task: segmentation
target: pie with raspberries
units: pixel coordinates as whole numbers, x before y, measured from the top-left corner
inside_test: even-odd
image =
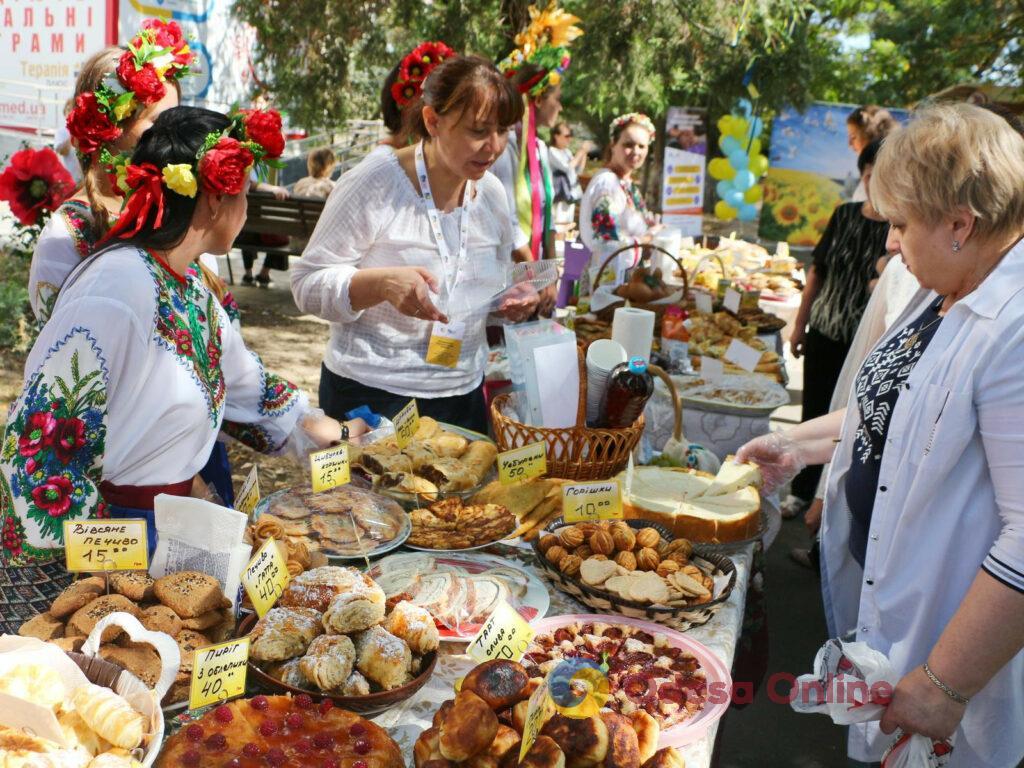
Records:
[[[333,707],[333,702],[326,699],[318,704],[306,695],[282,696],[259,696],[227,702],[207,712],[203,717],[183,727],[168,739],[156,762],[156,768],[279,768],[297,766],[305,768],[403,768],[404,764],[398,746],[381,727],[350,712]]]
[[[530,677],[545,678],[561,661],[574,658],[591,660],[606,669],[610,697],[604,705],[605,709],[627,716],[642,709],[656,719],[662,728],[666,729],[698,715],[705,707],[708,697],[708,687],[705,672],[697,658],[686,650],[672,645],[666,636],[647,632],[629,625],[597,622],[575,622],[562,627],[538,634],[527,649],[522,662]]]

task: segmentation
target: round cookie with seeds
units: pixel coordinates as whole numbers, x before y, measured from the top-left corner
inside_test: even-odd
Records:
[[[57,618],[63,618],[71,615],[106,591],[106,584],[103,577],[94,576],[72,582],[54,601],[49,611],[51,615]]]
[[[184,628],[181,618],[169,607],[162,605],[153,605],[142,610],[140,621],[147,630],[162,632],[174,637]]]
[[[88,636],[99,621],[106,616],[115,612],[124,612],[138,618],[140,612],[137,606],[130,600],[121,594],[110,594],[97,597],[74,613],[68,621],[68,630],[66,634]],[[119,627],[111,626],[104,631],[101,640],[105,642],[113,642],[123,631]]]

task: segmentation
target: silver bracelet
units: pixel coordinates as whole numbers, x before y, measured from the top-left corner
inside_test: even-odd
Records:
[[[970,699],[964,696],[941,681],[932,671],[927,662],[923,663],[923,670],[931,682],[941,690],[950,698],[959,704],[965,706],[969,703]]]

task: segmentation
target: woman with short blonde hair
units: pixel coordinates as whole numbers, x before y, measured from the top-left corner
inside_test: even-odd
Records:
[[[887,655],[902,678],[881,723],[851,726],[849,756],[868,763],[880,760],[895,728],[937,739],[954,738],[950,766],[1016,766],[1024,755],[1024,470],[1024,170],[1024,140],[1001,117],[969,104],[929,106],[883,143],[872,178],[872,200],[891,224],[888,246],[900,256],[923,287],[863,363],[846,408],[784,432],[758,438],[740,449],[738,458],[759,462],[769,491],[807,464],[831,461],[822,527],[822,584],[830,634],[841,637],[853,630],[858,640]]]

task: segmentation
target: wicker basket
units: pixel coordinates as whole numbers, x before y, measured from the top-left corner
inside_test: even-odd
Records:
[[[599,613],[613,613],[629,617],[653,621],[681,631],[707,623],[729,598],[735,585],[737,576],[735,565],[730,558],[720,553],[695,545],[692,560],[704,561],[713,567],[712,575],[727,575],[730,580],[720,596],[706,603],[689,606],[653,606],[647,603],[624,599],[617,594],[587,584],[579,578],[565,575],[557,566],[546,559],[539,548],[540,537],[532,542],[538,564],[558,589]],[[658,530],[665,542],[670,541],[674,538],[663,525],[645,520],[626,520],[627,524],[637,530],[649,527]],[[553,533],[566,525],[560,517],[545,527],[545,533]]]
[[[684,304],[688,301],[689,289],[689,282],[687,274],[680,260],[661,247],[649,244],[629,245],[619,249],[608,256],[598,271],[595,281],[595,288],[600,285],[600,279],[611,262],[623,253],[638,248],[641,252],[640,257],[635,267],[642,267],[649,263],[654,253],[658,252],[666,256],[677,264],[683,282],[682,295]],[[668,307],[674,305],[663,301],[648,303],[629,303],[632,307],[655,312],[659,320]],[[622,301],[609,305],[594,313],[599,319],[611,322],[613,318],[615,309],[625,305],[626,299],[621,297]]]
[[[539,442],[547,445],[547,476],[575,480],[598,480],[610,478],[625,468],[630,455],[642,436],[645,422],[642,414],[630,427],[614,429],[586,427],[586,372],[582,349],[577,347],[577,356],[580,369],[579,398],[575,426],[566,428],[550,428],[527,425],[509,418],[504,412],[511,399],[511,393],[504,393],[495,397],[491,405],[491,417],[496,442],[501,452]]]

